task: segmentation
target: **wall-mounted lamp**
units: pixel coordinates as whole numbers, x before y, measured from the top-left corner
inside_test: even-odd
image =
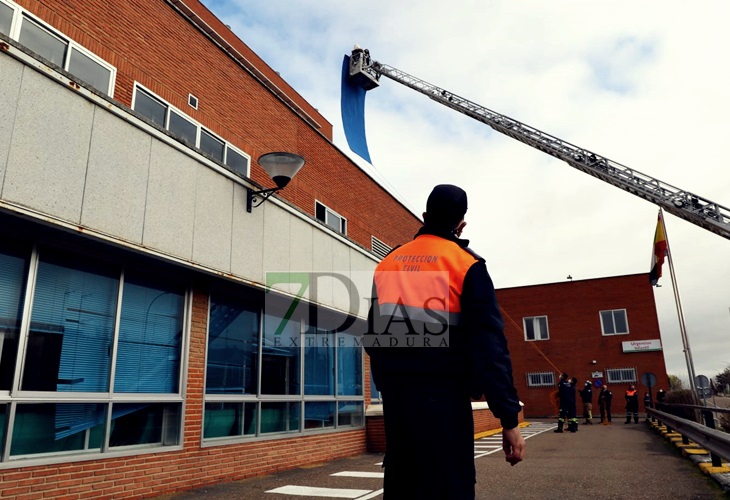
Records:
[[[592,360],[592,364],[597,364],[597,360]]]
[[[305,162],[304,158],[296,154],[285,152],[273,152],[262,155],[258,161],[261,166],[277,185],[276,187],[257,191],[247,188],[247,212],[251,212],[253,207],[259,206],[264,201],[274,193],[285,187],[299,170],[301,169]],[[254,205],[254,198],[258,201]]]

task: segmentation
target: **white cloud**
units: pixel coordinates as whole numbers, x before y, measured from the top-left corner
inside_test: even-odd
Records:
[[[719,0],[691,4],[676,1],[618,2],[466,1],[447,3],[430,0],[396,2],[373,0],[365,7],[333,0],[302,0],[283,2],[248,2],[241,0],[204,0],[208,7],[334,124],[336,145],[350,154],[341,129],[339,77],[342,58],[357,43],[370,50],[373,58],[487,107],[656,178],[727,206],[730,202],[730,176],[725,145],[730,134],[730,81],[724,60],[730,44],[730,33],[726,28],[730,4]],[[466,234],[478,252],[485,256],[497,287],[561,281],[570,273],[575,279],[647,272],[658,207],[584,174],[562,162],[500,134],[384,77],[379,88],[370,92],[366,100],[366,126],[375,175],[385,180],[416,214],[421,212],[433,183],[449,182],[465,186],[471,199]],[[696,373],[714,376],[730,363],[730,241],[668,214],[667,225]],[[668,267],[655,295],[669,373],[686,377],[686,367]],[[349,155],[360,165],[370,168],[353,154]]]

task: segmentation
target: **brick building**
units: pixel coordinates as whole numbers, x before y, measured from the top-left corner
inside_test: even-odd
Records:
[[[95,2],[76,0],[0,0],[0,480],[2,497],[137,497],[262,474],[363,452],[366,448],[364,416],[370,381],[360,348],[347,333],[331,333],[347,317],[363,318],[365,303],[350,303],[359,276],[368,277],[383,251],[410,238],[420,225],[419,219],[332,144],[332,125],[196,0],[133,0],[126,2]],[[307,162],[286,188],[247,212],[247,192],[274,185],[257,160],[268,152],[291,152]],[[314,297],[312,282],[303,296],[315,309],[295,304],[304,284],[299,273],[323,272]],[[306,335],[317,344],[292,344]]]
[[[561,373],[565,372],[579,379],[578,390],[589,380],[594,384],[593,395],[594,414],[598,414],[597,397],[598,386],[608,384],[613,394],[612,414],[624,414],[624,393],[630,383],[635,383],[640,396],[640,409],[643,409],[643,395],[650,389],[641,382],[644,373],[654,373],[657,384],[651,389],[654,395],[659,388],[669,388],[653,291],[646,273],[641,274],[500,289],[497,293],[505,321],[505,329],[513,361],[515,382],[527,417],[553,416],[558,413],[551,399]]]
[[[0,496],[20,498],[52,497],[138,497],[253,476],[363,452],[368,447],[364,414],[371,398],[368,366],[350,335],[330,333],[348,317],[361,324],[366,303],[349,301],[359,287],[369,288],[369,276],[384,251],[411,238],[421,221],[332,144],[332,125],[197,0],[131,0],[123,3],[68,0],[0,0]],[[634,368],[666,377],[655,352],[615,353],[622,340],[659,339],[651,291],[638,285],[639,277],[607,278],[578,323],[569,304],[586,296],[596,280],[498,291],[506,311],[520,324],[507,332],[515,361],[515,375],[528,415],[552,414],[544,399],[551,388],[534,386],[528,380],[548,381],[553,366],[529,346],[538,344],[558,369],[591,374],[583,359],[598,359],[605,370]],[[284,189],[248,212],[247,193],[274,184],[257,161],[264,153],[291,152],[305,158],[305,166]],[[597,311],[626,310],[631,330],[628,335],[594,337]],[[316,297],[307,287],[303,302],[291,309],[303,286],[300,273],[320,273]],[[549,318],[549,341],[526,342],[525,324],[542,340],[542,315]],[[477,403],[477,427],[494,426],[487,410]],[[316,344],[286,343],[309,337]],[[561,306],[546,299],[566,298]]]

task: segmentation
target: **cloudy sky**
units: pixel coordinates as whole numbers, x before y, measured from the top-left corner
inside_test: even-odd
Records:
[[[730,3],[724,1],[677,2],[494,1],[374,0],[358,3],[335,0],[300,0],[257,2],[249,0],[202,0],[225,23],[334,125],[334,143],[399,197],[414,212],[420,214],[433,184],[451,183],[463,186],[471,197],[465,234],[485,259],[497,288],[583,279],[648,272],[658,207],[576,170],[562,162],[491,129],[387,78],[366,97],[366,128],[372,166],[350,152],[344,137],[339,107],[341,62],[356,43],[370,50],[372,58],[467,99],[674,186],[730,207],[730,170],[728,148],[730,133],[730,73],[728,67]],[[730,241],[666,213],[666,225],[696,374],[712,377],[730,365]],[[668,372],[686,380],[687,372],[669,270],[666,264],[660,288],[654,288]]]

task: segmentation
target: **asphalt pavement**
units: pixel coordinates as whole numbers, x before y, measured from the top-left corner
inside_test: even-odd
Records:
[[[719,485],[644,422],[624,424],[622,418],[616,418],[612,425],[580,425],[577,433],[554,433],[554,421],[534,420],[521,430],[527,438],[526,459],[512,468],[505,460],[500,447],[500,435],[483,437],[475,442],[475,459],[477,470],[477,499],[559,500],[584,499],[663,499],[713,500],[729,498]],[[365,454],[359,456],[318,464],[257,478],[208,486],[184,492],[159,496],[157,500],[216,500],[221,499],[320,500],[328,498],[350,498],[365,500],[382,498],[382,454]]]

